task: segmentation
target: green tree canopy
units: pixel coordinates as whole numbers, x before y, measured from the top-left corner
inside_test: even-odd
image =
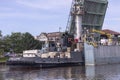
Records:
[[[9,51],[14,51],[16,53],[20,53],[24,51],[24,50],[35,49],[41,49],[41,45],[40,41],[34,39],[34,37],[29,33],[28,32],[24,33],[16,32],[17,33],[13,33],[10,35],[5,36],[2,44],[5,45],[4,51],[8,52]]]
[[[0,29],[0,37],[2,37],[2,31]]]
[[[27,32],[28,33],[24,33],[23,36],[22,40],[23,38],[22,42],[24,46],[24,50],[35,49],[41,49],[42,46],[40,41],[34,39],[34,38],[31,34]],[[28,47],[28,45],[29,45],[29,46]]]

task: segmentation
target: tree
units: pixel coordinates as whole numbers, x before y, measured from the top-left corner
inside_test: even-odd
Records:
[[[2,31],[0,29],[0,39],[2,36]]]
[[[4,35],[3,42],[4,46],[5,46],[4,50],[5,52],[9,52],[11,47],[11,40],[10,35],[6,35],[5,37]]]
[[[34,38],[31,34],[27,32],[28,33],[24,33],[16,32],[18,33],[13,33],[10,35],[5,36],[4,39],[4,45],[6,46],[5,49],[6,52],[10,51],[13,52],[17,53],[21,53],[25,50],[34,49],[41,49],[41,45],[42,45],[39,41],[34,39]]]
[[[4,50],[4,44],[2,38],[2,31],[0,29],[0,56],[3,56]]]
[[[23,39],[22,42],[23,40],[24,50],[35,49],[41,49],[42,45],[40,42],[40,41],[34,39],[34,38],[31,34],[27,32],[28,33],[24,33],[23,35]]]
[[[21,53],[23,49],[22,48],[22,42],[23,34],[19,32],[15,33],[12,33],[11,37],[10,35],[10,39],[11,45],[10,43],[11,51],[13,51],[17,53]]]

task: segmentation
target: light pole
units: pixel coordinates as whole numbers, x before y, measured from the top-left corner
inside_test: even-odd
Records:
[[[60,32],[62,28],[60,26],[59,28],[59,32]]]

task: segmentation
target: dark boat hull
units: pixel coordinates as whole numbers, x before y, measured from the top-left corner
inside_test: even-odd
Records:
[[[16,66],[29,67],[39,67],[44,68],[55,67],[59,67],[72,66],[79,66],[84,64],[82,63],[37,63],[27,62],[13,61],[7,61],[7,65],[12,66]]]
[[[17,58],[13,57],[15,58],[11,58],[7,61],[7,65],[14,66],[24,66],[39,67],[59,67],[64,66],[62,67],[67,66],[72,66],[83,65],[84,63],[84,59],[81,53],[77,52],[71,52],[70,55],[71,53],[71,57],[69,58],[63,57],[65,58],[54,57],[56,58],[48,58],[34,57],[19,57]]]
[[[13,66],[21,66],[26,67],[24,66],[33,67],[61,67],[64,66],[62,67],[67,66],[72,66],[83,65],[83,61],[76,61],[76,60],[69,58],[71,59],[65,58],[43,58],[45,59],[41,58],[22,58],[19,60],[9,60],[5,63],[8,65]]]

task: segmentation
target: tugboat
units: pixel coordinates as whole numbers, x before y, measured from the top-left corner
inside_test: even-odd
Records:
[[[7,65],[18,66],[25,66],[29,67],[27,66],[38,67],[54,67],[67,66],[82,65],[84,61],[83,56],[83,51],[76,51],[78,50],[74,51],[71,51],[69,46],[68,48],[63,47],[62,50],[59,44],[57,46],[57,51],[48,51],[48,48],[46,47],[42,48],[42,50],[27,50],[23,51],[23,56],[21,57],[12,57],[7,61]]]

